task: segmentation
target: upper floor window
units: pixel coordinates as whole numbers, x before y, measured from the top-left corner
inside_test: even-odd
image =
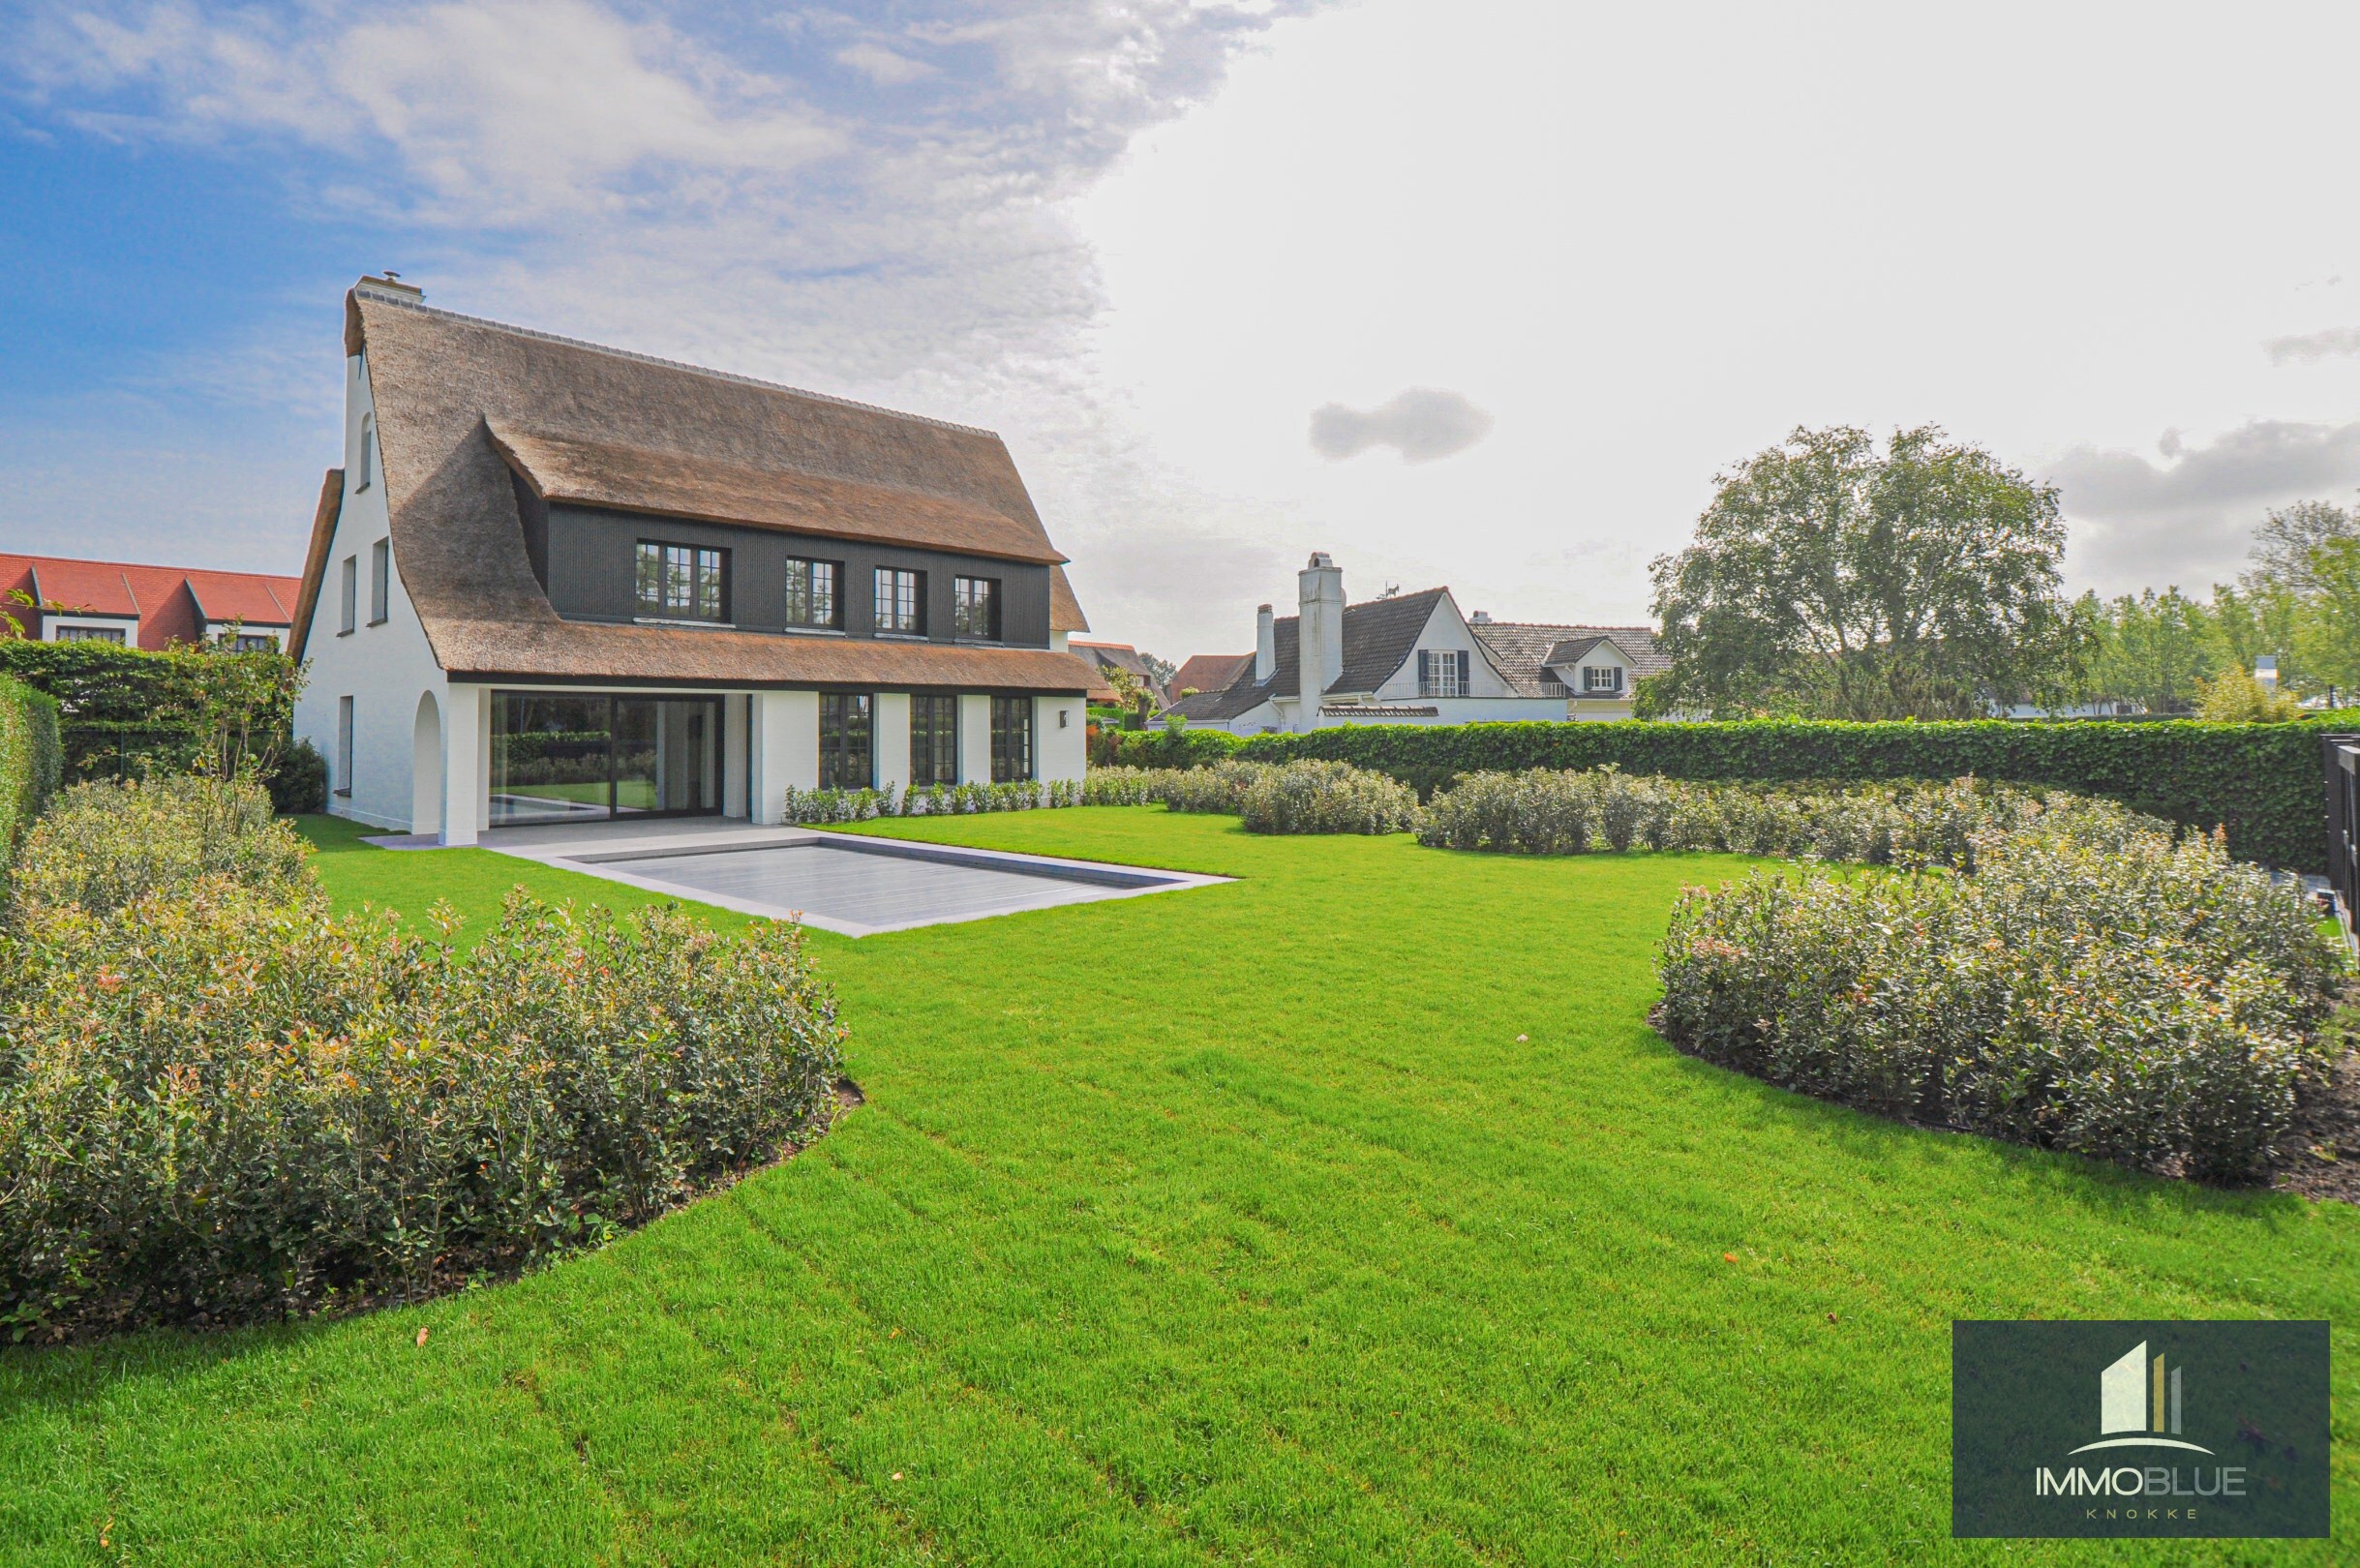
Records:
[[[1563,697],[1569,695],[1568,689],[1560,677],[1544,669],[1539,678],[1539,684],[1542,695],[1546,697]]]
[[[370,624],[383,623],[388,618],[390,574],[389,540],[381,539],[372,544],[371,564]]]
[[[640,615],[650,618],[720,621],[727,618],[726,570],[728,551],[642,540],[637,546],[637,598]]]
[[[1582,666],[1583,687],[1585,694],[1612,694],[1620,692],[1622,684],[1622,669],[1619,666]]]
[[[266,633],[239,633],[233,638],[232,650],[238,652],[277,651],[279,646],[276,636]]]
[[[342,563],[340,570],[340,615],[339,635],[351,633],[355,629],[357,618],[357,557],[348,556]]]
[[[125,628],[110,626],[62,625],[57,628],[55,640],[61,642],[90,641],[122,645],[127,643]]]
[[[361,426],[357,465],[358,480],[354,488],[357,492],[370,488],[376,464],[376,432],[373,413],[365,414]]]
[[[880,567],[875,570],[875,629],[882,632],[923,635],[924,631],[924,573]]]
[[[841,628],[842,622],[841,604],[839,592],[840,563],[831,561],[792,558],[786,564],[786,622],[793,627]]]
[[[957,637],[996,640],[1002,635],[998,580],[960,576],[953,579],[953,629]]]
[[[1422,650],[1418,652],[1419,696],[1428,698],[1468,696],[1469,653],[1466,650]]]

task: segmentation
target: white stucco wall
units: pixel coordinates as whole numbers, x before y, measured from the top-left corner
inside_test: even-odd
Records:
[[[398,550],[390,573],[387,619],[369,625],[369,548],[389,533],[382,473],[373,474],[367,488],[358,488],[360,421],[372,411],[365,358],[351,355],[346,362],[345,491],[304,654],[311,668],[295,715],[295,734],[311,741],[330,764],[330,812],[391,830],[409,831],[416,796],[412,775],[414,727],[420,695],[433,694],[439,713],[450,713],[449,690],[403,584]],[[338,701],[347,695],[353,698],[353,747],[350,779],[338,773]],[[355,558],[359,588],[355,630],[341,634],[341,575],[346,558]],[[481,820],[481,801],[446,811],[454,828]],[[463,736],[461,753],[475,749]]]
[[[816,691],[760,691],[751,695],[753,777],[749,781],[753,821],[772,826],[782,821],[785,789],[816,789],[818,778],[818,695]]]
[[[1034,699],[1035,771],[1043,781],[1065,780],[1079,781],[1084,775],[1087,761],[1085,698],[1078,696],[1039,696]]]
[[[911,701],[908,693],[879,692],[872,699],[872,753],[876,785],[879,789],[904,787],[910,778],[911,722]]]
[[[1466,623],[1451,596],[1446,592],[1437,602],[1413,650],[1375,691],[1378,702],[1427,702],[1419,696],[1417,650],[1467,652],[1469,699],[1515,699],[1516,693],[1490,664],[1488,654]]]
[[[964,694],[959,697],[958,730],[959,778],[961,782],[988,782],[990,778],[990,700],[987,695]]]

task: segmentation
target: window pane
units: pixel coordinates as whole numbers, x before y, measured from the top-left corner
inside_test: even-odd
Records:
[[[613,734],[609,700],[501,692],[493,694],[490,822],[495,826],[538,822],[603,818],[610,814]]]
[[[992,783],[1029,780],[1033,776],[1031,746],[1032,703],[1030,699],[994,697],[991,701],[991,752]]]
[[[820,700],[820,787],[855,790],[872,785],[870,697],[866,694],[822,693]]]

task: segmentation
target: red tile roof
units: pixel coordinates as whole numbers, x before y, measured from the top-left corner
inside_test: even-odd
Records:
[[[255,627],[289,624],[300,580],[292,577],[0,554],[0,595],[19,591],[39,602],[40,610],[14,600],[5,607],[29,637],[39,637],[43,617],[52,606],[62,613],[138,619],[138,647],[153,649],[202,640],[207,622],[238,620]]]

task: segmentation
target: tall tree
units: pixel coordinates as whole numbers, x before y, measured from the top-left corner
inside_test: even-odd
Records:
[[[2330,537],[2307,552],[2302,564],[2312,589],[2304,598],[2294,642],[2301,652],[2306,686],[2339,697],[2360,690],[2360,537]]]
[[[1642,709],[1652,713],[1700,710],[1725,716],[1777,712],[1855,719],[1965,717],[2042,692],[2074,658],[2074,618],[2057,591],[2065,536],[2056,492],[1930,426],[1895,433],[1884,450],[1860,428],[1801,429],[1721,477],[1690,548],[1653,561],[1654,607],[1673,668],[1642,688]]]
[[[2306,596],[2318,587],[2314,571],[2314,553],[2331,540],[2360,537],[2360,518],[2345,508],[2324,500],[2301,500],[2266,513],[2263,523],[2257,526],[2250,558],[2254,565],[2243,577],[2248,592],[2283,589]]]
[[[2172,587],[2161,595],[2151,588],[2138,595],[2123,595],[2110,603],[2092,661],[2087,688],[2091,696],[2134,703],[2153,713],[2188,712],[2199,698],[2199,684],[2216,674],[2221,661],[2209,634],[2209,617],[2204,607]]]

